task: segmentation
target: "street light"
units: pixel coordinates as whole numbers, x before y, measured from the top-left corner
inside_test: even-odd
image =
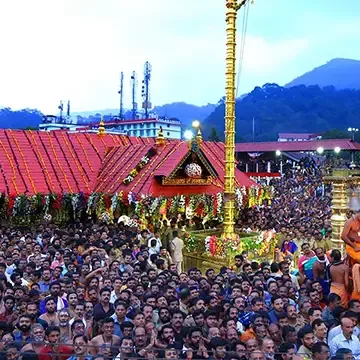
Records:
[[[355,138],[355,133],[359,131],[359,129],[357,128],[350,127],[347,129],[349,130],[347,131],[352,133],[352,139],[354,142]]]
[[[276,150],[275,154],[276,152],[276,156],[281,156],[281,151],[280,150]]]
[[[337,146],[334,148],[334,152],[337,154],[339,154],[341,150],[341,148]]]
[[[192,123],[192,127],[195,128],[199,128],[200,126],[200,121],[198,120],[194,120]]]
[[[323,154],[324,150],[324,148],[323,147],[319,147],[318,146],[317,151],[319,154]]]
[[[350,127],[349,126],[348,131],[351,132],[352,136],[352,141],[355,141],[355,133],[359,131],[359,129],[357,128]],[[351,151],[351,164],[354,165],[354,151]]]
[[[187,140],[191,140],[193,137],[193,132],[190,130],[186,130],[184,133],[184,138]]]

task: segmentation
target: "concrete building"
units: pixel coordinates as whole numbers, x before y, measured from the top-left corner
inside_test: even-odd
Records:
[[[180,121],[163,117],[155,117],[150,119],[120,120],[105,121],[104,125],[106,133],[113,134],[119,134],[137,137],[149,137],[156,138],[161,126],[162,128],[164,137],[170,139],[182,139],[182,124]],[[46,117],[46,121],[39,125],[39,129],[44,131],[61,130],[68,130],[71,132],[88,132],[93,133],[98,131],[99,123],[87,124],[87,125],[75,123],[59,123],[56,117],[50,116],[52,117]]]

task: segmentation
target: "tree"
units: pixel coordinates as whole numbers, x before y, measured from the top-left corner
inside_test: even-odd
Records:
[[[211,132],[208,138],[209,141],[215,142],[219,142],[220,140],[217,133],[216,129],[213,127],[211,130]]]
[[[351,137],[351,133],[350,135],[349,132],[337,129],[334,129],[326,131],[325,132],[321,134],[323,140],[324,139],[348,139]]]

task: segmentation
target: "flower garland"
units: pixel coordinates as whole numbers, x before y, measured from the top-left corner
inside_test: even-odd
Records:
[[[152,148],[141,158],[141,159],[137,164],[133,170],[131,170],[129,174],[122,182],[126,185],[132,182],[134,179],[145,166],[149,163],[151,158],[155,156],[157,152],[156,149]]]
[[[133,163],[133,159],[131,159],[130,161],[129,159],[127,166],[122,168],[120,172],[115,175],[116,177],[115,181],[112,182],[114,183],[110,186],[109,191],[111,192],[115,185],[117,185],[123,175],[129,168],[132,164]],[[127,156],[130,157],[130,156],[134,158],[134,157],[138,156],[136,154],[143,151],[145,147],[145,145],[143,145],[135,154],[130,152],[127,152]],[[123,161],[119,161],[118,166],[123,166],[124,163],[124,159]],[[110,177],[110,174],[109,175]]]
[[[16,173],[14,165],[8,152],[2,141],[0,139],[0,144],[3,149],[3,150],[12,170],[13,175],[11,179],[12,182],[16,193],[19,193],[16,183]]]
[[[106,168],[111,168],[111,170],[108,175],[108,176],[101,179],[97,188],[100,188],[107,184],[109,180],[113,180],[115,179],[111,176],[118,171],[118,168],[128,161],[127,160],[132,154],[131,152],[127,151],[124,148],[124,152],[120,154],[119,154],[114,151],[114,155],[116,153],[117,156],[113,156],[113,158],[107,163],[106,164],[103,170],[108,169]],[[119,172],[122,174],[126,171],[123,169]],[[118,161],[120,157],[122,157],[122,161]],[[115,161],[117,165],[113,166],[113,164]],[[125,168],[127,169],[130,165],[129,165]],[[125,151],[125,156],[124,154]]]
[[[25,170],[26,172],[34,193],[38,192],[36,190],[36,188],[34,182],[32,178],[26,161],[22,150],[20,146],[19,145],[18,141],[14,135],[12,130],[10,129],[9,128],[9,132],[19,152],[21,157],[24,164]]]
[[[58,167],[62,173],[64,177],[64,179],[70,192],[73,192],[73,190],[69,182],[66,174],[60,163],[55,150],[54,146],[52,142],[50,133],[47,133],[48,136],[51,149]]]

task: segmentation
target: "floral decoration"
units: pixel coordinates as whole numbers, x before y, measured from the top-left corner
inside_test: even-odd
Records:
[[[131,183],[134,179],[144,167],[148,164],[150,160],[157,152],[155,148],[151,148],[147,153],[146,155],[142,157],[138,164],[136,165],[134,169],[132,169],[128,175],[127,175],[123,181],[123,184],[127,184]]]
[[[202,170],[201,166],[195,163],[191,163],[187,165],[186,165],[185,169],[185,173],[188,177],[193,178],[197,178],[201,177],[202,171]]]

